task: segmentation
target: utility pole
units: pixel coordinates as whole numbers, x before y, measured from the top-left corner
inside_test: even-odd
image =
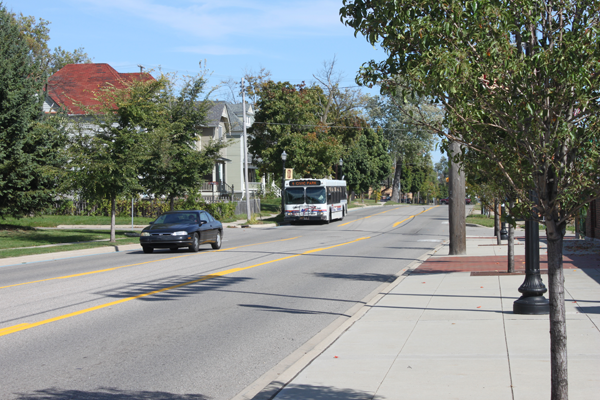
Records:
[[[453,162],[453,156],[461,153],[459,142],[454,141],[450,143],[449,150],[450,165],[449,176],[449,236],[450,240],[449,249],[449,255],[462,255],[466,254],[466,226],[465,203],[465,174],[462,168],[462,164]]]
[[[248,156],[247,141],[246,120],[246,116],[244,79],[242,76],[241,82],[242,96],[243,118],[243,135],[244,157],[244,173],[246,201],[247,215],[248,223],[251,219],[249,191],[248,182],[249,182],[248,171]]]

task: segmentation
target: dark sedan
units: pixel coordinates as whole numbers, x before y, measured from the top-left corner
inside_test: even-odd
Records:
[[[170,211],[161,215],[147,227],[142,230],[140,237],[140,243],[143,249],[144,253],[152,253],[155,248],[167,248],[172,251],[176,251],[182,247],[186,247],[195,252],[199,251],[199,246],[203,244],[211,244],[213,249],[220,249],[223,235],[223,228],[221,223],[214,218],[207,212],[203,210],[187,210],[185,211]]]

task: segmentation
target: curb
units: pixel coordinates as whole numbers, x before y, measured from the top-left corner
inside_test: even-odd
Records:
[[[115,245],[100,247],[89,249],[63,251],[58,252],[16,257],[12,257],[0,259],[0,267],[14,266],[39,262],[46,261],[54,261],[64,259],[74,258],[102,254],[116,253],[119,252],[142,250],[140,244],[129,244],[127,245]]]
[[[356,322],[360,320],[370,309],[399,284],[419,266],[437,252],[448,241],[444,241],[418,258],[414,260],[396,274],[396,278],[393,282],[383,283],[345,312],[350,318],[340,316],[335,320],[292,353],[235,396],[231,400],[271,400],[294,379],[301,372],[334,343]]]

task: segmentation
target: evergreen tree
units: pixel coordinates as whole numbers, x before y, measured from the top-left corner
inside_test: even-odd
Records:
[[[13,17],[0,2],[0,217],[12,216],[17,217],[42,211],[53,201],[59,188],[61,167],[65,162],[64,154],[65,136],[59,128],[58,119],[44,116],[42,110],[45,76],[40,64],[33,59],[26,40]]]

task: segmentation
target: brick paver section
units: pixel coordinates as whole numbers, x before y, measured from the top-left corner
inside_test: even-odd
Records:
[[[419,273],[436,273],[459,272],[471,272],[478,275],[485,274],[507,274],[508,256],[459,256],[437,257],[433,256],[420,265],[414,272]],[[600,268],[600,256],[595,254],[590,255],[575,255],[563,256],[563,268],[567,269],[582,268]],[[525,268],[525,256],[515,256],[515,273],[524,274]],[[547,273],[547,255],[540,255],[540,272]]]

